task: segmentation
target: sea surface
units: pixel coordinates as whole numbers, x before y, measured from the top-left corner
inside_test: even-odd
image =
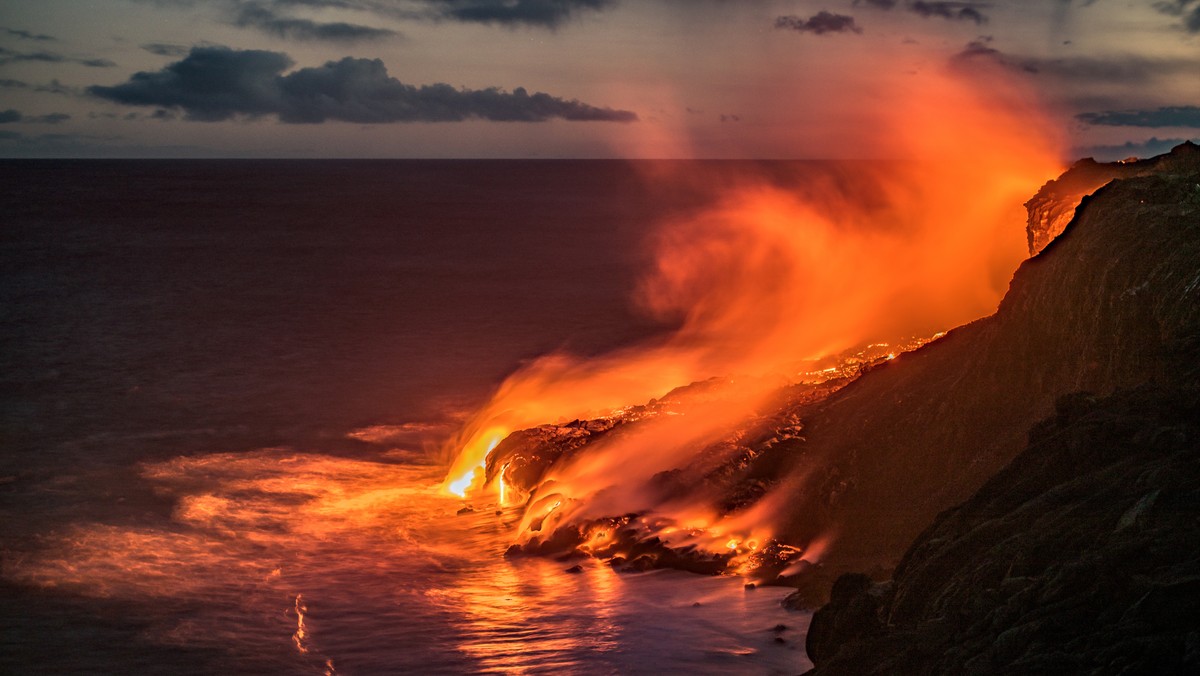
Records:
[[[740,579],[703,577],[668,571],[621,575],[601,563],[503,557],[517,512],[490,508],[459,515],[462,502],[440,492],[446,441],[465,417],[520,363],[552,350],[595,355],[670,329],[640,313],[630,300],[648,265],[655,224],[704,207],[715,177],[745,169],[744,163],[636,163],[593,161],[0,161],[0,673],[186,673],[372,674],[503,673],[799,673],[809,667],[802,648],[808,616],[779,609],[781,589],[745,589]],[[804,170],[775,164],[756,168],[786,183]],[[663,188],[662,172],[706,177]]]

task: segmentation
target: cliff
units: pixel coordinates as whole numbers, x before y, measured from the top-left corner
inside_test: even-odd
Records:
[[[1186,141],[1168,154],[1149,159],[1108,163],[1098,163],[1090,158],[1080,160],[1060,177],[1045,184],[1025,205],[1029,217],[1026,230],[1030,256],[1037,254],[1063,231],[1073,216],[1076,207],[1084,197],[1110,181],[1119,178],[1129,178],[1160,173],[1187,173],[1200,170],[1200,146]]]
[[[892,567],[915,537],[945,508],[963,502],[1025,447],[1027,429],[1051,413],[1059,396],[1085,390],[1102,396],[1121,388],[1166,381],[1178,373],[1200,331],[1200,173],[1166,173],[1114,182],[1083,201],[1064,235],[1019,268],[996,314],[951,332],[944,338],[875,369],[823,401],[800,412],[805,434],[769,450],[757,459],[751,476],[807,475],[789,508],[794,517],[782,533],[784,541],[802,544],[832,533],[836,543],[823,559],[825,585],[837,573],[853,570],[882,572]],[[814,597],[797,597],[798,605],[812,604],[823,590]]]
[[[1055,415],[1031,430],[1029,447],[967,502],[945,513],[910,547],[890,583],[873,585],[864,575],[846,575],[835,584],[834,600],[814,615],[806,647],[819,675],[987,673],[1196,673],[1200,668],[1200,526],[1200,397],[1195,385],[1200,355],[1192,354],[1191,388],[1146,386],[1099,399],[1083,394],[1062,399]]]
[[[1062,235],[1020,269],[997,315],[962,331],[975,348],[961,353],[974,372],[946,385],[955,394],[979,399],[978,385],[992,387],[989,396],[1017,423],[1055,392],[1057,402],[1030,431],[1022,451],[955,507],[934,518],[902,557],[890,582],[877,585],[865,574],[844,575],[835,584],[831,602],[815,614],[807,645],[818,674],[943,673],[1194,673],[1200,665],[1200,461],[1200,180],[1200,171],[1171,163],[1168,155],[1159,173],[1114,181],[1083,202]],[[915,510],[895,501],[919,496],[877,489],[868,478],[855,486],[873,492],[842,504],[843,523],[857,525],[870,515],[886,526],[888,505],[911,517]],[[957,465],[978,449],[998,460],[1013,435],[1009,424],[1005,443],[980,435],[962,450],[930,446],[926,454],[946,463],[940,470],[947,481],[978,476],[973,464]],[[855,477],[899,467],[887,454],[871,449],[854,467]],[[972,418],[948,417],[936,423],[943,427],[972,425]],[[845,544],[865,546],[877,537],[856,532]],[[858,383],[869,395],[878,385],[864,378]],[[1173,152],[1195,157],[1196,147],[1189,144]],[[976,409],[986,426],[997,418]],[[941,444],[938,434],[920,436]]]

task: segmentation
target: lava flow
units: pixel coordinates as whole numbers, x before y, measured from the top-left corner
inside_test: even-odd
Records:
[[[515,541],[525,551],[545,551],[553,544],[607,558],[629,559],[675,551],[704,551],[714,570],[745,570],[767,555],[793,566],[817,559],[836,533],[800,548],[771,541],[774,517],[785,509],[789,480],[734,501],[706,490],[708,479],[783,435],[799,434],[787,411],[806,398],[820,397],[847,383],[863,364],[890,359],[947,329],[993,312],[1012,271],[1025,255],[1022,201],[1061,169],[1057,142],[1044,115],[1021,88],[1002,74],[970,80],[942,71],[878,86],[879,114],[869,133],[876,154],[893,160],[828,164],[807,174],[801,186],[785,188],[757,174],[726,177],[709,189],[719,197],[708,210],[659,225],[656,261],[636,300],[650,313],[679,327],[665,338],[585,360],[560,353],[543,356],[510,376],[451,444],[455,457],[444,488],[467,499],[523,509]]]

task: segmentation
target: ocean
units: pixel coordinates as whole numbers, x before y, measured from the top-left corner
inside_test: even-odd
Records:
[[[463,502],[439,491],[450,435],[514,369],[547,351],[596,355],[668,332],[670,320],[650,318],[631,301],[648,265],[656,223],[704,208],[715,176],[745,171],[747,163],[572,161],[0,161],[0,670],[9,673],[422,673],[799,673],[809,667],[802,648],[807,615],[781,610],[782,588],[744,589],[741,580],[662,571],[626,575],[598,562],[504,557],[517,509],[457,513]],[[753,169],[785,184],[805,173],[798,164],[764,163]],[[664,171],[705,178],[666,189],[651,177]]]

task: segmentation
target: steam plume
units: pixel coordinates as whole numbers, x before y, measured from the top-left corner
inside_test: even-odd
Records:
[[[898,160],[851,164],[813,176],[803,188],[789,192],[752,175],[720,188],[725,194],[708,213],[660,224],[655,266],[643,283],[638,299],[651,314],[677,319],[680,328],[668,338],[585,360],[558,353],[545,356],[512,375],[462,431],[447,486],[464,491],[492,447],[509,432],[542,423],[605,416],[624,406],[643,403],[676,387],[715,376],[734,377],[721,397],[689,403],[679,416],[665,416],[593,445],[555,466],[531,498],[525,528],[544,518],[547,505],[554,505],[560,521],[651,510],[680,523],[699,520],[712,524],[719,516],[706,495],[668,504],[647,487],[655,474],[688,464],[766,406],[782,383],[797,380],[800,362],[862,345],[937,332],[991,313],[1024,252],[1022,202],[1059,169],[1058,140],[1025,91],[999,72],[987,79],[987,89],[950,72],[917,76],[910,82],[881,84],[876,94],[888,101],[876,125],[878,153]],[[770,534],[770,509],[737,521],[743,533]]]

